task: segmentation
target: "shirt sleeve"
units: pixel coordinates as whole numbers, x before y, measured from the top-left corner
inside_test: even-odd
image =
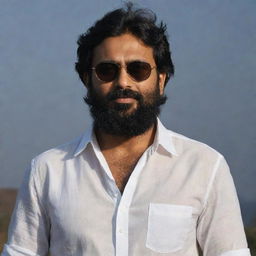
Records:
[[[39,182],[36,178],[36,173],[35,162],[36,161],[32,160],[31,167],[26,173],[22,184],[19,191],[9,227],[8,236],[8,241],[5,245],[1,256],[28,256],[47,255],[49,246],[49,230],[50,228],[49,219],[43,206],[41,198],[42,196],[42,190],[40,189]]]
[[[203,211],[198,221],[197,234],[197,238],[200,246],[203,251],[203,256],[250,256],[250,252],[248,248],[242,220],[240,208],[234,183],[227,164],[224,158],[220,156],[215,166],[206,195],[205,203]]]

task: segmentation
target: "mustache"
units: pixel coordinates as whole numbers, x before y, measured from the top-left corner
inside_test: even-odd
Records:
[[[141,94],[132,90],[128,89],[119,89],[112,91],[107,95],[106,99],[109,101],[115,100],[119,98],[133,98],[139,101],[143,98],[142,97]]]

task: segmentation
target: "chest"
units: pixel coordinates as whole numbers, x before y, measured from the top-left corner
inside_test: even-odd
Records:
[[[182,165],[173,164],[172,161],[167,161],[162,157],[158,157],[155,161],[149,160],[147,167],[147,171],[142,172],[139,180],[135,187],[132,183],[128,184],[135,193],[129,193],[135,199],[131,199],[132,209],[123,212],[123,208],[118,209],[118,214],[124,222],[119,223],[115,214],[117,207],[117,201],[110,199],[100,186],[99,179],[94,177],[95,172],[84,170],[90,170],[92,159],[86,159],[89,161],[81,162],[81,167],[76,163],[77,172],[71,172],[69,167],[66,171],[65,179],[66,183],[75,182],[73,186],[65,187],[60,180],[60,175],[56,175],[56,169],[53,169],[51,173],[59,184],[54,184],[51,188],[52,192],[48,211],[51,219],[51,237],[58,237],[57,241],[52,242],[53,246],[69,251],[65,253],[60,253],[55,255],[79,254],[98,255],[105,255],[106,251],[113,255],[114,253],[112,232],[121,228],[128,234],[128,230],[132,234],[139,234],[134,242],[129,243],[129,250],[134,255],[148,255],[150,249],[146,247],[146,243],[158,241],[159,247],[162,246],[162,241],[167,241],[167,246],[173,245],[173,241],[180,241],[180,237],[185,237],[180,232],[184,227],[188,227],[190,231],[186,233],[188,237],[183,238],[190,242],[194,240],[195,228],[197,221],[197,211],[185,221],[182,216],[187,216],[187,209],[191,207],[197,209],[201,209],[198,206],[204,197],[206,188],[199,195],[198,190],[203,188],[203,184],[197,185],[202,180],[195,176]],[[134,155],[132,158],[131,157],[108,157],[108,163],[114,176],[116,170],[134,169],[137,162]],[[125,183],[120,182],[116,174],[117,184],[122,188]],[[150,254],[157,255],[162,253],[152,251]],[[61,241],[65,241],[65,246],[61,245]],[[148,233],[153,238],[148,240]],[[198,255],[192,252],[187,255]],[[102,243],[98,243],[100,237]],[[128,212],[130,217],[126,218]],[[171,239],[166,239],[171,235]],[[117,164],[118,168],[114,168]],[[167,235],[165,231],[169,231]],[[126,172],[129,174],[133,172]],[[156,226],[153,224],[157,222]],[[201,173],[198,174],[202,177]]]
[[[131,154],[118,152],[113,152],[111,153],[109,152],[104,154],[106,160],[113,176],[115,180],[116,184],[120,191],[122,193],[128,181],[130,176],[142,154],[142,153]]]

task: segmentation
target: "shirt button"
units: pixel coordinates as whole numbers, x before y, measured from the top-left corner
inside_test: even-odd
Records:
[[[119,233],[123,233],[123,230],[121,229],[119,229]]]

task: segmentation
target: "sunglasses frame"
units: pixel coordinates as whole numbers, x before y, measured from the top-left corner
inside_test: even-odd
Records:
[[[150,77],[152,70],[153,69],[157,67],[155,66],[151,67],[150,63],[144,61],[134,60],[135,61],[131,61],[124,64],[126,65],[120,65],[122,64],[112,61],[106,61],[100,62],[95,66],[91,68],[91,69],[95,71],[96,77],[101,81],[106,83],[108,82],[112,82],[120,75],[120,71],[123,67],[124,68],[126,72],[132,80],[136,81],[137,82],[141,82],[146,80]],[[138,63],[147,64],[149,67],[148,72],[149,70],[147,77],[141,80],[136,79],[129,71],[127,67],[128,66],[133,63]],[[99,76],[97,72],[97,67],[101,64],[111,64],[117,67],[117,72],[112,80],[108,81],[109,80],[102,80]]]

